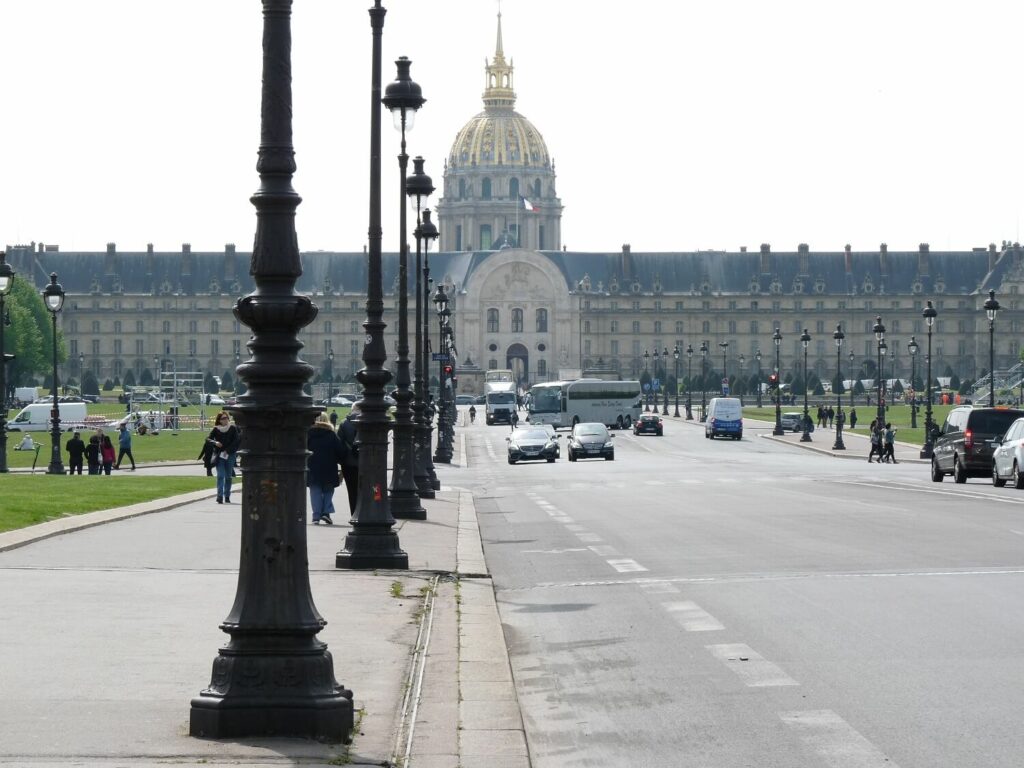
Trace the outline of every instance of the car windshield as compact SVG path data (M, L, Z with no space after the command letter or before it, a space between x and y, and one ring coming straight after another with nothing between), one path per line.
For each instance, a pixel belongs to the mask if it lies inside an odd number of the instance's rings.
M535 440L546 441L550 435L547 431L540 429L519 429L514 432L513 437L516 440Z
M577 427L576 434L583 436L602 436L607 434L607 430L603 426L593 425L582 425Z

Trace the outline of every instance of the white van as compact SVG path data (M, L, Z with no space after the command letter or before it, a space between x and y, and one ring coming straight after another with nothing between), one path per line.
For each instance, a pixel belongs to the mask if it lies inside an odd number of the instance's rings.
M717 397L710 400L705 419L705 437L710 439L720 435L726 435L738 440L742 438L742 407L739 398L723 397Z
M12 432L49 431L51 427L51 411L53 404L49 403L34 403L27 406L20 411L14 419L8 422L7 429ZM87 405L83 402L77 403L66 403L58 403L60 426L63 431L69 431L82 428L85 422Z

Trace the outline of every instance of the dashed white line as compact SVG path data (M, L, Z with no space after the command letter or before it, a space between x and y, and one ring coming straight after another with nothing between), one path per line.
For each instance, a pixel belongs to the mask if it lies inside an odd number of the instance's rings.
M724 626L716 619L705 611L692 601L675 602L665 603L662 605L685 631L691 632L724 630Z
M602 557L613 557L619 554L618 550L609 545L597 545L588 547L589 550Z
M610 559L606 561L620 573L629 572L638 572L647 571L648 569L631 559Z
M809 711L782 712L778 715L784 723L795 731L802 741L831 768L898 768L897 765L848 723L831 710L813 710Z
M582 542L589 542L594 543L602 541L602 537L597 534L591 533L581 532L576 534L577 538Z
M783 672L779 667L765 659L745 644L719 644L706 646L709 651L740 677L748 687L767 687L796 686L800 684Z
M680 592L679 588L671 583L659 581L642 582L638 581L638 585L642 590L651 594L671 594Z

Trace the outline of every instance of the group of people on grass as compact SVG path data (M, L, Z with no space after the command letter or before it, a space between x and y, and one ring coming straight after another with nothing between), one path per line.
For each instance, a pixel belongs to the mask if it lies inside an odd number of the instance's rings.
M110 436L104 433L103 428L98 428L87 443L83 440L80 431L75 431L64 447L69 456L68 467L68 474L83 474L83 467L87 467L87 474L92 475L110 475L112 470L119 469L124 458L128 458L131 463L131 470L135 471L136 467L132 449L132 437L127 425L123 424L118 428L118 451L116 451Z

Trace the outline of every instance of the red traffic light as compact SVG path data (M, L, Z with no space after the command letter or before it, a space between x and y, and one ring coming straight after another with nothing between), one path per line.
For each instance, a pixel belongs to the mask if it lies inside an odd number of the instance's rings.
M451 375L453 371L453 369L451 365L445 365L443 369L444 374L447 375Z

